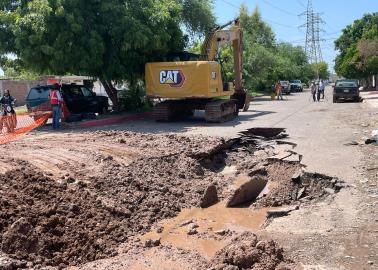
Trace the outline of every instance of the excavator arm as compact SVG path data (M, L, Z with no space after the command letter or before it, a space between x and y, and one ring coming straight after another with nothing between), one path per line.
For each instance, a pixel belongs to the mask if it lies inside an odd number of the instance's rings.
M250 98L247 94L243 84L242 73L242 68L243 64L242 59L242 32L240 26L240 22L238 18L222 26L215 28L206 38L202 48L202 54L203 60L212 61L216 61L218 57L219 49L225 45L232 44L233 50L234 65L235 89L235 94L231 97L238 101L238 105L239 109L248 110ZM228 29L224 29L230 26L232 26Z

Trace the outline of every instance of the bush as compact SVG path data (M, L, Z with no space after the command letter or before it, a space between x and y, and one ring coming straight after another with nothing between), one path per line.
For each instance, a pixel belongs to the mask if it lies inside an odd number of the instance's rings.
M119 98L121 109L122 111L135 112L141 112L150 111L152 108L152 104L150 100L146 97L144 86L142 83L137 83L133 85L131 85L126 89L120 90L119 94Z

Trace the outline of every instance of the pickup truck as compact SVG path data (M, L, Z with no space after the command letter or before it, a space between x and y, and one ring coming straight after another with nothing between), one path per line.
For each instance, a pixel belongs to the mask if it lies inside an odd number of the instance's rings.
M109 106L108 101L108 97L102 96L98 96L92 91L84 86L73 84L63 84L60 92L68 110L65 119L68 122L81 120L83 115L94 113L102 114L107 112ZM45 86L37 86L30 89L26 99L26 105L29 113L32 114L36 111L51 111L49 99L50 89L54 86L50 85ZM36 115L35 119L39 119Z
M347 100L360 101L359 89L359 85L358 80L346 79L342 79L344 80L337 80L333 88L333 103L337 103L340 99Z

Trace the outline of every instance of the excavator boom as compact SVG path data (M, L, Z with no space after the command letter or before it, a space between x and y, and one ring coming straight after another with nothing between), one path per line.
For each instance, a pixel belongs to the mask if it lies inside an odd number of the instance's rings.
M202 48L202 53L204 60L211 61L216 61L219 53L219 49L226 45L231 44L233 49L234 67L234 79L235 93L232 97L238 100L238 107L247 110L249 105L250 98L248 97L244 88L242 74L242 68L243 64L242 59L242 32L240 26L240 22L238 18L214 29L206 38ZM230 29L224 29L230 26Z

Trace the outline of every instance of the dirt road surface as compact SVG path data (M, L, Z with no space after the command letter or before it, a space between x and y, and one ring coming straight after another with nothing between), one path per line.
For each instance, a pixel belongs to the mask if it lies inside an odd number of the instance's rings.
M52 266L57 268L88 269L376 269L378 265L378 145L364 145L364 138L378 126L378 111L365 103L334 103L327 88L327 99L313 103L308 92L291 94L285 101L272 101L268 98L259 98L253 101L249 111L241 114L237 120L221 124L206 124L200 117L182 122L168 123L156 123L149 119L87 130L69 130L53 133L46 126L0 148L1 195L0 204L0 269L37 268ZM255 202L227 209L225 205L242 188L259 179L268 184ZM240 137L238 133L256 127L285 128L289 138ZM302 171L299 182L291 177ZM240 138L231 145L228 140L236 137ZM210 207L202 210L203 203Z

